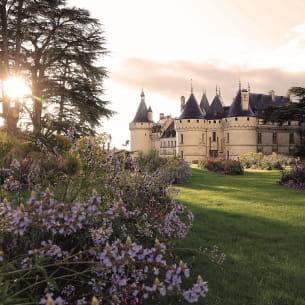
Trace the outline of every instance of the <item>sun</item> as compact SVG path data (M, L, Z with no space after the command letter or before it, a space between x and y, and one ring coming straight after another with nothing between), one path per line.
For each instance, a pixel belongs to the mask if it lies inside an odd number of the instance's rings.
M3 85L4 93L10 98L14 100L24 98L22 97L27 97L32 94L30 87L26 84L25 80L21 77L9 77L9 78L3 81Z

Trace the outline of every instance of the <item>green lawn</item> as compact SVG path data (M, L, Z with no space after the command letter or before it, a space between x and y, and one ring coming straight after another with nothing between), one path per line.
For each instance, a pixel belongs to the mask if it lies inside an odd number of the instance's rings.
M217 245L226 253L227 259L221 267L207 262L207 257L189 250L181 250L178 254L191 264L193 274L201 274L209 283L209 290L208 297L200 304L218 305L300 305L305 304L305 192L291 189L277 185L281 173L273 171L246 171L245 176L228 176L203 171L199 169L193 169L193 175L190 181L179 188L181 192L179 200L187 205L195 215L194 226L186 239L180 242L180 247L197 249L203 247Z

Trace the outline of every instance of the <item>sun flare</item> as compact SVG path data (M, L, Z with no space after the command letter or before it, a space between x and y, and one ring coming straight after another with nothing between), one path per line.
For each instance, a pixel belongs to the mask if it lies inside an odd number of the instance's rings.
M3 82L3 85L4 91L7 96L12 99L18 99L31 95L31 90L29 86L28 86L23 78L19 77L10 77Z

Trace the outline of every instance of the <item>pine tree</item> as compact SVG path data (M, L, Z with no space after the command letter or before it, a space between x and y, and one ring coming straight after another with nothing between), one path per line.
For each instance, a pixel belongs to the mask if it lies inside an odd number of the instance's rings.
M6 77L11 74L22 74L30 81L33 96L32 101L33 106L30 110L30 118L35 136L64 132L69 126L70 122L74 122L76 128L80 134L94 134L94 128L99 125L101 117L110 117L113 112L106 107L108 103L100 98L103 91L103 81L107 75L105 68L97 65L98 60L106 54L104 34L98 21L90 16L88 10L66 7L66 0L21 0L17 1L9 0L1 0L0 12L1 16L1 64L4 68L2 78ZM3 116L10 117L6 106Z

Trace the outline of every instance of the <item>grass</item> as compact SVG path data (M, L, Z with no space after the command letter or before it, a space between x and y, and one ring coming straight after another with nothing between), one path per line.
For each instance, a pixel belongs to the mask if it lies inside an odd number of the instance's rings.
M181 191L179 200L187 205L195 215L194 225L187 238L179 243L184 250L180 250L179 256L192 265L192 274L201 274L209 283L209 294L200 304L215 305L305 305L305 192L287 188L277 185L281 173L273 171L246 171L244 176L229 176L193 169L193 175L189 182L179 187ZM208 262L206 256L188 249L197 249L217 245L227 256L226 262L220 266Z

